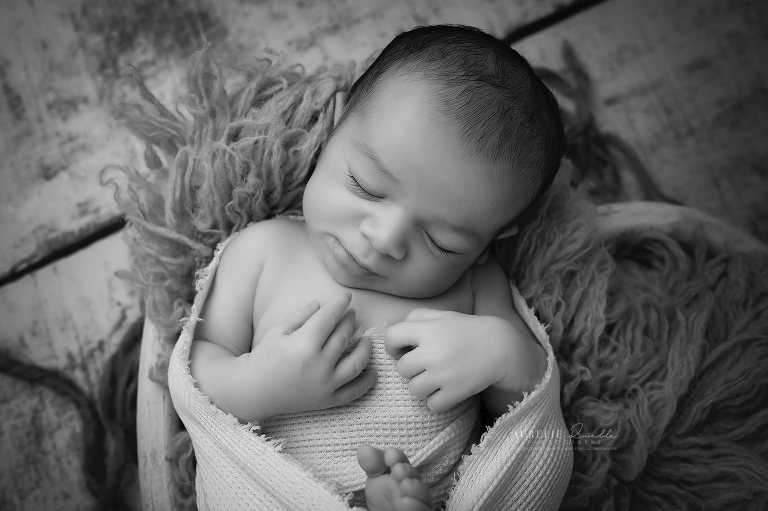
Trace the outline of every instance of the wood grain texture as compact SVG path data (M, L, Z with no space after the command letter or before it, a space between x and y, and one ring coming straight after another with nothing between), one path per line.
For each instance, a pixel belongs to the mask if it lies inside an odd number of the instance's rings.
M725 2L715 0L647 1L618 0L602 4L517 44L516 48L536 64L563 70L560 48L563 41L570 42L594 82L596 118L603 129L620 135L634 147L663 191L685 203L745 229L764 241L768 241L768 65L768 3L760 0Z
M89 233L117 215L110 191L99 186L98 175L101 168L110 163L129 162L131 148L137 144L119 131L106 110L101 107L99 83L89 72L81 41L72 26L71 15L76 4L70 1L41 3L13 1L0 18L0 87L3 99L0 103L0 156L2 168L0 172L0 231L3 241L0 251L0 278Z
M0 20L0 162L0 234L4 242L0 247L0 280L120 220L110 190L99 185L99 171L108 164L140 165L141 146L112 119L110 111L116 101L130 94L125 74L129 65L135 65L148 79L149 87L169 105L177 102L183 90L183 68L189 55L201 45L201 34L222 44L222 52L239 55L257 55L266 46L289 62L300 62L310 69L335 60L362 60L386 43L398 32L420 24L446 22L472 24L501 36L520 25L531 22L571 2L567 0L477 0L421 1L333 0L326 2L290 1L280 2L133 0L112 3L105 0L8 0Z
M91 396L95 396L105 361L112 354L127 328L140 314L137 292L113 273L128 267L128 251L119 233L0 289L0 347L26 362L61 370ZM94 502L85 485L82 466L81 420L73 404L41 386L34 386L2 375L0 384L0 508L18 510L59 509L88 509Z
M416 26L443 23L454 23L475 26L501 37L521 26L532 22L575 2L571 0L548 0L540 1L518 0L401 0L388 2L349 0L334 0L315 2L297 0L289 2L251 2L247 6L239 3L223 2L217 4L217 15L228 29L232 52L248 54L266 46L277 54L304 65L310 70L316 66L349 59L360 62L385 45L398 33Z
M151 379L150 374L160 356L168 357L168 347L155 325L145 320L141 343L141 355L139 372L137 415L138 471L140 478L141 507L145 511L162 511L173 507L172 491L173 479L173 469L167 458L167 451L170 439L178 432L179 426L178 416L174 409L168 388Z

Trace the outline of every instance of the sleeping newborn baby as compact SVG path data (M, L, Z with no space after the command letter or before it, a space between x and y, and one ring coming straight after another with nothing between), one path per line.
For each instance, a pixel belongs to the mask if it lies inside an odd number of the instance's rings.
M491 418L500 416L543 378L547 355L514 309L506 275L488 250L493 241L516 233L516 218L550 186L562 155L564 139L556 102L522 57L493 37L465 26L422 27L396 36L352 88L340 119L321 153L303 194L303 219L274 219L253 224L226 241L191 344L191 373L214 404L242 421L260 425L262 433L283 443L281 448L341 492L371 509L430 509L443 502L454 480L456 465L475 439L482 411Z

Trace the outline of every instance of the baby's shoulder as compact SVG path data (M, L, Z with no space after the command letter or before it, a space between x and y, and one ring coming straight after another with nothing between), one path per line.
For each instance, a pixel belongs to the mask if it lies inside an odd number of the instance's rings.
M247 251L253 255L259 254L264 255L281 251L302 241L304 237L303 222L287 219L269 219L250 224L244 229L233 235L230 245L237 251Z
M270 238L282 238L292 235L298 235L304 231L304 222L299 220L284 218L273 218L251 223L237 235L244 234L251 237Z
M266 261L275 257L283 257L301 243L303 235L303 223L286 219L270 219L253 223L232 236L222 254L221 261L221 267L260 269Z

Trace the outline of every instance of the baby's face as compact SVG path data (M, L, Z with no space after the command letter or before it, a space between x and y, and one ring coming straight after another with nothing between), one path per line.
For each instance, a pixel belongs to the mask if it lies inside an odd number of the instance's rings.
M403 79L394 79L382 85L364 116L354 115L346 120L323 150L304 194L303 206L306 223L314 249L335 280L346 287L366 289L404 297L423 298L437 295L450 288L477 259L508 218L509 200L499 190L498 170L475 158L468 157L455 136L434 114L435 108L420 86Z

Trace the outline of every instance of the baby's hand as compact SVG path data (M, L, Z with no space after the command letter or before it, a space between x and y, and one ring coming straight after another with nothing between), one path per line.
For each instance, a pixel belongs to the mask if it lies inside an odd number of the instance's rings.
M528 375L510 374L519 356L518 346L520 334L509 321L493 316L476 316L454 312L429 309L415 309L403 321L388 328L385 345L387 352L394 357L401 355L397 363L397 371L408 380L409 391L418 398L425 399L429 410L444 411L465 399L481 392L492 385L518 385L522 381L527 382Z
M347 310L352 295L346 294L321 306L317 301L308 304L269 330L265 334L247 357L248 371L258 376L259 388L252 390L260 396L254 412L255 420L262 419L280 414L327 408L351 402L366 393L374 383L375 371L365 371L371 352L370 340L362 339L346 356L342 357L354 329L354 311Z
M366 444L361 444L357 452L358 462L367 475L365 490L367 509L371 511L428 511L432 509L430 501L430 494L428 486L423 482L419 473L411 464L403 452L393 447L389 447L385 452Z

